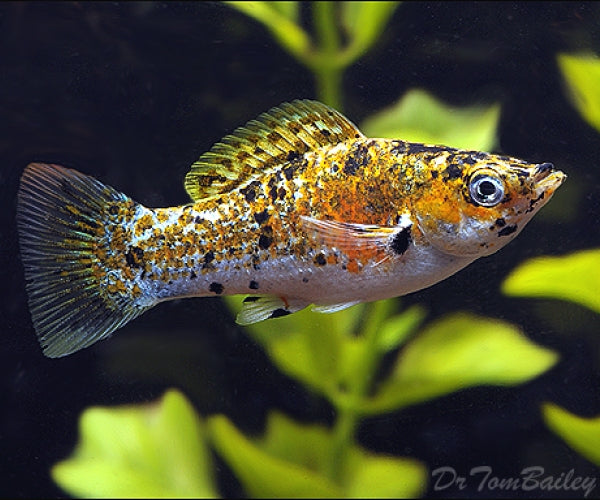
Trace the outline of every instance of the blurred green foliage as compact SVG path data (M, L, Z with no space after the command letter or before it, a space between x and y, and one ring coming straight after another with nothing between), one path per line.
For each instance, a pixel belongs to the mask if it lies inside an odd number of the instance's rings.
M310 3L314 36L307 32L300 24L300 2L252 1L226 1L225 3L263 24L279 44L312 72L315 78L317 99L339 110L343 108L342 80L344 71L367 51L377 41L399 2L375 1L377 2L353 1L332 2L328 1L314 1Z
M600 248L580 251L564 256L555 257L545 256L534 258L525 262L512 271L502 285L502 291L506 294L512 296L553 298L571 301L587 307L600 314Z
M600 58L595 55L586 53L587 54L559 54L557 57L559 67L568 88L569 95L574 105L584 119L600 133Z
M171 390L166 393L160 402L154 404L113 408L94 407L86 409L80 417L78 445L70 458L55 465L51 471L54 481L75 497L148 497L212 497L216 495L211 458L207 448L204 426L191 405L180 393Z
M361 130L369 137L398 138L408 141L447 145L458 148L488 151L496 146L496 132L500 115L500 105L463 107L456 107L447 105L421 89L413 89L406 92L402 98L395 104L374 114L362 123Z
M561 299L584 306L600 314L600 248L577 251L568 255L553 257L547 256L537 257L524 262L511 272L502 285L502 291L509 296ZM567 92L574 106L588 123L600 133L600 59L596 55L587 54L558 54L557 59L558 66L567 85ZM545 403L541 409L547 426L575 450L600 467L600 417L593 419L587 419L574 415L552 403Z
M331 428L320 424L301 424L272 409L261 436L247 437L223 414L200 419L181 394L170 390L159 404L137 407L87 409L81 417L80 440L72 456L53 467L53 478L66 491L75 496L215 496L217 492L209 449L217 453L233 472L248 495L262 497L320 496L325 497L412 497L424 494L428 477L426 466L415 459L374 454L357 444L356 432L363 418L399 410L462 389L480 385L510 386L523 383L543 373L557 362L557 354L530 342L514 324L465 313L454 313L423 326L427 311L417 305L398 313L396 299L355 306L333 314L319 314L305 310L280 319L249 325L246 330L282 372L328 400L336 412ZM225 2L265 26L277 42L315 75L317 98L341 110L343 72L377 41L399 2L310 2L314 36L300 26L300 2ZM494 148L500 109L498 103L485 107L456 108L446 105L420 89L412 89L395 104L365 120L363 130L369 135L487 150ZM232 310L240 310L242 297L226 298ZM390 371L381 374L384 357L394 360Z
M593 463L600 467L600 417L592 418L583 418L573 414L551 403L545 403L542 408L543 416L547 426L563 439L568 445Z

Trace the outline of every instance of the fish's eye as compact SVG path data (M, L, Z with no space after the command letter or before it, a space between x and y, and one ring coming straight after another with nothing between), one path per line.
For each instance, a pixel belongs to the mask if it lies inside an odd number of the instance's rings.
M476 204L486 207L491 207L497 205L504 198L504 184L499 178L489 175L484 175L480 174L473 177L470 182L469 191L471 198Z

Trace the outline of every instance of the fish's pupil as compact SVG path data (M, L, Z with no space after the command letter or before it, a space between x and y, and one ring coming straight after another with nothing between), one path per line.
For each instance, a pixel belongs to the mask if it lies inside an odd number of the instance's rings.
M487 181L483 180L485 181L480 182L478 186L478 188L480 195L484 197L488 197L492 195L496 192L496 187L491 181Z

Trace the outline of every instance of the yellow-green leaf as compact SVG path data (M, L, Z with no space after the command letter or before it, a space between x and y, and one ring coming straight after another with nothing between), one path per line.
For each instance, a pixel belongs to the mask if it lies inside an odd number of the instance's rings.
M284 317L260 322L245 327L249 334L262 345L273 362L283 373L298 380L313 390L333 399L338 386L339 377L344 369L344 362L348 359L347 350L352 350L354 339L351 335L355 330L366 304L360 304L348 309L331 314L316 313L306 309ZM233 311L237 311L241 305L241 297L226 297L227 303Z
M274 38L287 50L296 57L302 59L310 47L311 43L310 38L306 32L294 22L294 7L290 6L282 7L277 7L273 5L278 2L256 1L225 1L224 3L234 8L261 23L269 30Z
M342 493L341 489L319 473L306 467L278 457L262 449L260 445L253 442L242 434L225 416L221 415L209 418L209 428L212 441L216 450L231 468L243 486L247 494L254 497L286 497L290 498L307 497L340 497Z
M400 353L391 377L382 384L375 396L365 403L364 411L374 413L393 410L465 388L480 385L515 385L534 378L548 369L558 360L554 352L531 343L515 326L506 322L464 313L453 313L430 324L408 344Z
M346 56L348 60L348 64L365 53L380 36L387 22L400 2L390 1L345 1L341 3L343 24L350 41Z
M600 132L600 58L592 54L560 54L557 58L559 67L568 86L570 93L571 100L578 111L587 122Z
M213 417L209 421L212 439L218 452L233 470L248 493L253 496L266 497L313 497L326 496L351 497L395 497L404 498L420 495L424 491L427 480L425 467L416 460L399 457L376 455L351 444L342 455L332 454L335 434L324 426L313 424L301 424L280 413L272 412L269 416L264 436L251 440L246 437L224 416ZM337 465L341 471L335 482L326 475L336 468L329 461L338 459L344 461Z
M585 418L575 415L552 403L545 403L542 407L543 416L547 426L555 433L559 436L573 449L598 466L600 466L600 417L592 418Z
M525 262L512 271L502 285L502 292L511 296L519 296L553 298L571 301L587 307L600 314L600 249L592 249L572 253L564 256L556 257L546 256L534 258Z
M445 104L421 89L411 89L395 104L366 119L360 129L369 137L393 138L407 141L446 145L459 148L488 151L493 149L496 142L496 132L500 115L500 104L488 106L456 107Z
M419 462L413 459L370 454L355 447L350 454L349 464L345 471L346 484L345 489L346 496L350 498L413 498L422 496L426 489L428 476L426 468Z
M423 307L416 305L399 314L389 318L382 323L377 336L377 347L383 351L393 350L399 346L406 340L408 336L415 332L424 319L426 314Z
M52 476L56 483L74 497L216 497L216 492L212 475L210 456L206 448L202 423L191 405L180 392L172 390L166 393L160 402L150 405L128 406L112 408L94 407L85 410L80 419L80 438L73 455L52 468Z

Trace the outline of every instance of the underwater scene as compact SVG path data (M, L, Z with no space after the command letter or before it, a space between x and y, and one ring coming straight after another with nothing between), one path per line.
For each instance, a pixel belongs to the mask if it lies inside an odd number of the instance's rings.
M0 293L0 496L13 498L172 497L598 498L600 491L600 3L585 2L5 2L0 4Z

